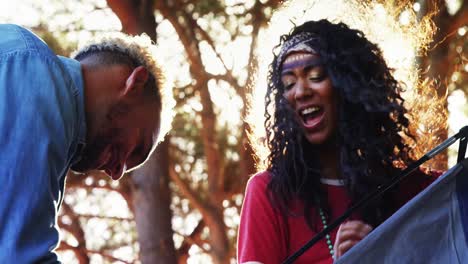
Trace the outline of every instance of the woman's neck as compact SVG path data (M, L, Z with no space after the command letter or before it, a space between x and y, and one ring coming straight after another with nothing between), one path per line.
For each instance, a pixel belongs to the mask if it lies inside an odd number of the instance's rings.
M331 179L342 179L339 167L339 157L338 152L336 148L324 148L326 149L322 149L318 152L319 154L320 162L322 170L321 169L322 178Z

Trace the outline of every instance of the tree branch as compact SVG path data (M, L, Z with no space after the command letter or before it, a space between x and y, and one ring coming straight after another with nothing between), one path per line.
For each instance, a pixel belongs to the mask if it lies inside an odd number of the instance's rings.
M113 256L109 254L104 253L99 251L91 250L86 249L86 252L90 254L95 254L100 255L104 258L106 258L112 261L123 262L121 263L130 264L133 262L129 262ZM71 246L71 245L66 242L62 241L60 245L56 250L59 251L70 250L75 251L78 247Z
M237 82L232 73L232 70L228 68L224 60L221 55L216 48L216 46L213 40L206 31L201 28L196 21L193 20L194 19L190 17L192 20L192 24L195 25L196 31L197 29L204 40L205 40L216 55L216 56L220 61L226 71L226 75L229 80L229 83L234 87L236 91L241 89L240 85Z
M180 178L178 174L175 170L174 168L174 164L170 164L169 169L169 174L172 181L177 185L183 196L190 200L191 204L197 209L198 209L203 216L205 216L209 217L209 213L207 207L207 206L201 198L201 197L196 194L188 185L185 181Z

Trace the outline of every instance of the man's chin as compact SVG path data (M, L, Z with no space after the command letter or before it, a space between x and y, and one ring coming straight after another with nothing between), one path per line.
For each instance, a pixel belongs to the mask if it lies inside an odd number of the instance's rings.
M123 177L123 175L127 172L126 168L127 168L125 164L120 168L118 169L113 171L110 169L105 169L104 171L108 176L114 180L118 180Z
M79 162L69 167L71 168L69 169L78 174L89 174L99 172L101 172L100 169L95 166L89 162Z
M71 170L81 174L87 174L93 171L95 171L99 170L99 164L96 163L98 162L93 162L98 159L94 159L84 158L71 166L70 168Z

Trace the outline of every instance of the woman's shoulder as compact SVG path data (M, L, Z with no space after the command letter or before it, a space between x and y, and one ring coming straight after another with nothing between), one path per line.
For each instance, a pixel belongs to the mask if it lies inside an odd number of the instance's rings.
M407 202L415 196L420 192L433 183L439 176L443 174L443 171L435 170L427 168L420 168L414 171L400 182L397 194L398 205L400 206Z
M243 212L250 211L250 213L255 215L264 214L272 216L276 214L274 211L274 207L271 203L270 196L268 190L268 184L271 178L271 173L264 171L256 174L250 178L247 184L244 197L243 208Z
M267 186L271 179L271 173L267 171L262 171L253 175L248 181L247 186L247 190L266 190Z
M433 178L437 178L443 174L445 172L441 170L432 169L432 168L421 167L415 172L417 173L425 175L425 177Z
M443 171L431 169L432 168L430 168L421 167L416 170L408 177L407 182L414 186L421 186L424 188L431 184L433 182L440 176L443 174Z

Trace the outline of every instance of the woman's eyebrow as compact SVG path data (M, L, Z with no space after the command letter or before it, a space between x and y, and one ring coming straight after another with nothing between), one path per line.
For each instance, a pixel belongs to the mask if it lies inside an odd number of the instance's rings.
M293 61L283 64L281 75L290 74L292 70L293 69L299 67L307 68L309 69L317 66L322 65L321 60L318 58L308 58L304 60L297 60Z

